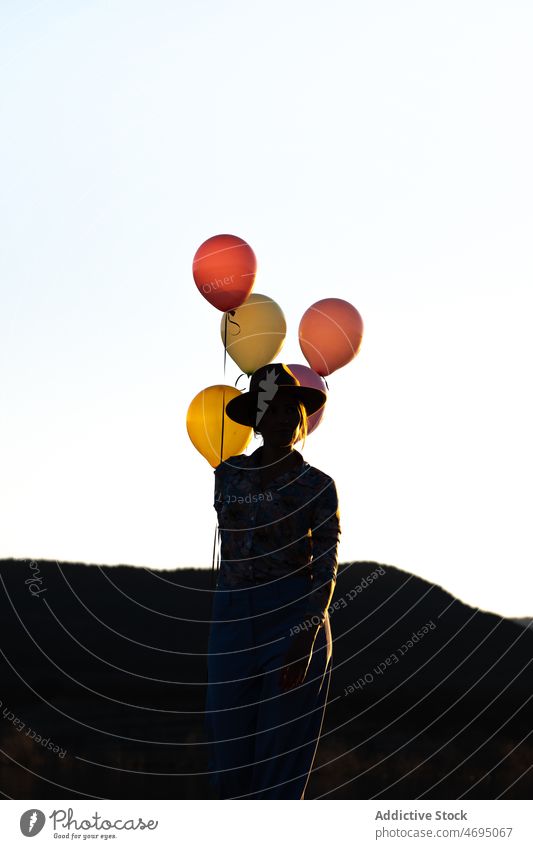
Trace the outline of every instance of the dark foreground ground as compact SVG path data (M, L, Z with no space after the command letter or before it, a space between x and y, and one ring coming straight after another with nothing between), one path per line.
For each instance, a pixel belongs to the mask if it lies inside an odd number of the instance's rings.
M173 572L26 561L0 561L0 748L0 790L5 798L94 798L165 799L211 798L206 779L207 761L203 716L206 676L206 654L211 601L209 570L177 570ZM341 564L331 615L334 668L322 736L306 796L310 799L384 799L531 798L533 791L533 634L529 628L462 604L440 588L392 567L369 563Z

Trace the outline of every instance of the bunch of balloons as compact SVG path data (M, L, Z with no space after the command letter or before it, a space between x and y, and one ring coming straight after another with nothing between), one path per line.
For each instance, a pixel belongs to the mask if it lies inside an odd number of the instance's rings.
M223 312L220 329L224 350L247 376L275 359L283 346L286 334L286 319L280 306L268 296L252 292L257 269L256 257L251 247L241 238L227 234L213 236L200 245L193 259L193 277L199 291L211 305ZM309 365L287 364L302 385L328 391L324 378L352 360L359 351L363 333L363 323L359 312L347 301L337 298L326 298L315 303L306 310L300 322L298 332L300 347ZM237 424L226 415L225 408L227 402L241 393L235 387L219 384L208 387L197 394L189 406L187 414L187 430L192 443L214 468L222 461L245 450L253 435L253 429ZM322 418L324 407L308 419L308 434L317 428Z

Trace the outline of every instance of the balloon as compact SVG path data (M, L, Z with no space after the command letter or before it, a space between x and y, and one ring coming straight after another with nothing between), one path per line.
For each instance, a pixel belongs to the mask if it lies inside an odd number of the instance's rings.
M277 303L267 296L256 293L250 295L246 302L236 309L228 312L226 347L228 353L243 372L249 375L260 367L269 363L276 357L283 345L286 333L286 322L283 312ZM223 316L221 323L221 338L224 343L224 327L227 316Z
M325 381L313 370L307 366L299 364L286 364L298 380L302 386L318 389L323 391L327 394L328 390ZM317 411L308 417L308 435L316 429L321 421L328 402Z
M226 385L215 385L207 388L198 393L190 404L187 413L186 424L189 437L196 448L215 469L223 459L224 460L231 456L243 453L253 436L253 429L239 424L230 419L225 412L225 405L232 399L241 394L236 388ZM224 418L223 452L220 456L223 410Z
M209 238L197 249L193 262L193 276L198 290L212 305L223 312L240 306L248 297L254 285L257 263L253 249L242 239L234 235L223 234Z
M315 303L305 311L299 326L299 340L301 349L311 368L321 376L326 376L348 363L356 356L361 345L363 330L363 321L355 307L345 300L337 298L326 298Z

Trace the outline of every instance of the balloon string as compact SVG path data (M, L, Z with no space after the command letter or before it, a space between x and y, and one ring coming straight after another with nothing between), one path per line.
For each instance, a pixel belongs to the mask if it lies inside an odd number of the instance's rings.
M237 328L236 332L231 335L235 336L240 334L241 328L238 322L234 321L233 322L231 318L229 318L230 314L233 318L235 315L235 310L232 310L227 313L229 323L233 325Z
M211 589L214 589L215 585L214 576L215 578L215 558L217 558L217 571L218 569L218 557L216 557L217 549L217 540L219 529L218 524L218 520L215 528L215 532L213 542L212 567L212 572L211 574L212 578L211 585Z
M221 432L220 463L223 459L223 445L224 435L225 413L225 389L223 389L222 417ZM226 363L227 347L227 333L228 317L228 313L225 313L224 330L224 364L223 368L224 380L224 386L225 384Z
M211 588L213 589L215 584L215 575L220 568L220 545L216 552L217 535L220 543L220 535L218 521L217 522L214 538L212 560L212 584ZM225 425L225 389L223 389L222 408L221 436L220 455L220 463L223 459L224 425ZM227 348L227 337L228 315L226 311L224 325L224 359L223 363L224 387L225 385L226 364ZM216 573L215 570L215 559L216 561Z

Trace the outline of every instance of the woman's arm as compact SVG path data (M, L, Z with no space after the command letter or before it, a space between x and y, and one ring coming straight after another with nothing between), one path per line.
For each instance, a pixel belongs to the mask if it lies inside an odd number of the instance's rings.
M341 532L338 496L334 480L330 481L315 500L315 508L312 515L312 544L313 558L311 564L314 588L310 594L308 611L311 618L316 616L320 620L318 624L323 624L335 589L338 560L338 545ZM311 622L317 621L313 618Z

